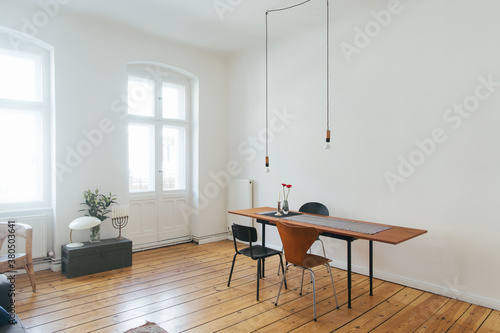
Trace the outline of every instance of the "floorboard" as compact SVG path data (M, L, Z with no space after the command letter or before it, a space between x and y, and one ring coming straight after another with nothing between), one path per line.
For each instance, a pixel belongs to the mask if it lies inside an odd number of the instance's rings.
M256 302L256 262L238 255L230 287L226 287L234 251L233 242L223 241L204 245L190 243L134 253L132 267L68 279L60 272L36 271L37 292L33 294L26 274L16 276L16 311L30 333L39 332L123 332L151 320L170 332L385 332L474 332L483 333L500 332L500 312L464 302L380 280L374 278L374 296L369 296L369 280L365 275L353 274L352 309L347 309L347 279L345 270L332 268L339 305L337 310L329 275L323 267L315 269L317 292L317 321L313 320L312 284L306 274L303 295L299 295L301 271L295 268L287 273L288 290L283 289L277 307L275 303L281 277L277 275L278 257L266 260L266 277L260 281L260 300Z

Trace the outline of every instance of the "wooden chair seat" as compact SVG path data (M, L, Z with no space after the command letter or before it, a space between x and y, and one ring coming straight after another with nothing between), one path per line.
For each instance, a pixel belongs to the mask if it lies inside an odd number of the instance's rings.
M331 262L331 260L327 258L317 255L307 253L299 266L303 267L304 268L313 268L318 266L327 264L327 263ZM286 259L286 254L285 257Z

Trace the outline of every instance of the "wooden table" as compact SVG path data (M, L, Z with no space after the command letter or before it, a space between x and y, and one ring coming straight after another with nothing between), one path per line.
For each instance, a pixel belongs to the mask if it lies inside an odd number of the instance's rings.
M303 226L312 226L318 229L321 235L338 239L345 240L347 244L347 260L348 294L348 308L351 308L351 292L352 282L351 275L352 271L351 266L351 246L352 242L358 239L369 240L369 267L370 289L370 296L373 295L373 241L396 245L421 235L427 233L427 230L416 229L356 220L333 217L329 218L348 221L352 221L389 227L391 228L374 234L368 234L339 229L319 225L288 220L285 222ZM229 211L229 213L248 217L256 219L258 223L262 223L262 245L265 246L265 225L276 225L277 220L287 216L269 216L261 215L258 213L272 211L276 208L268 207L257 208Z

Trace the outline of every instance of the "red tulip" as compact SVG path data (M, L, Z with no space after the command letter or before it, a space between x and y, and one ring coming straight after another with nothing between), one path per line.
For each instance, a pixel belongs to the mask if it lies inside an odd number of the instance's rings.
M284 200L288 200L288 196L291 188L292 186L293 185L289 184L282 183L281 185L283 186L283 190ZM288 188L288 191L285 192L285 188Z

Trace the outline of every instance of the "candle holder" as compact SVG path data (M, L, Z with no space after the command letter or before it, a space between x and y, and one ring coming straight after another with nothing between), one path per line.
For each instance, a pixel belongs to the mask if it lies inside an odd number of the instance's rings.
M119 230L119 234L117 238L115 239L120 240L126 239L122 236L121 232L122 228L123 228L127 225L129 216L129 205L127 204L128 205L124 205L112 207L112 225L114 228Z
M277 211L275 215L276 216L282 216L283 214L281 212L281 203L279 200L277 203Z
M118 217L112 218L112 224L114 228L119 230L119 234L117 238L115 239L120 240L126 239L122 236L121 232L123 227L124 228L127 225L129 216L122 216Z

